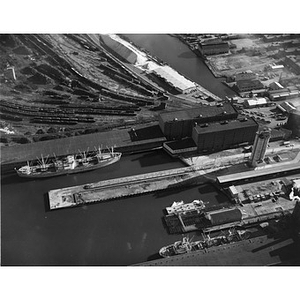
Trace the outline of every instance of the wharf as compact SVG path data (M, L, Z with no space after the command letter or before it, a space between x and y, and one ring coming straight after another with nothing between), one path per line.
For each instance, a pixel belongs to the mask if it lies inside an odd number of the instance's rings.
M144 174L107 180L89 184L70 187L61 189L51 190L48 192L50 209L54 209L70 207L96 202L101 202L119 198L126 197L162 190L179 187L182 185L194 184L202 173L202 171L197 171L191 167L186 167Z
M164 217L170 233L182 233L194 231L200 231L207 233L228 229L238 226L246 227L250 227L260 223L275 219L279 219L284 216L292 213L296 205L296 201L292 201L281 197L275 202L268 200L257 203L249 203L242 206L238 205L237 204L228 208L224 208L217 210L209 211L205 211L188 215L182 214L178 216L173 215Z
M33 143L29 144L25 144L1 148L1 154L0 161L3 169L3 165L7 165L6 169L13 169L13 166L27 161L34 160L42 155L52 157L54 152L56 156L67 155L73 153L77 153L78 149L82 151L89 149L92 150L102 145L104 147L109 147L114 146L116 151L129 153L137 151L149 150L153 148L161 147L166 140L161 131L157 122L152 122L151 124L139 125L134 126L135 131L135 135L132 134L131 127L103 132L70 137Z
M292 213L296 205L296 201L292 201L281 197L275 202L269 200L257 203L252 203L246 204L241 207L237 206L240 211L242 215L241 220L230 223L221 224L206 228L203 232L209 232L221 230L233 227L234 226L243 226L247 227L251 226L274 219L278 219L288 214Z
M259 167L255 168L255 169L244 172L231 174L229 175L225 175L217 177L217 182L222 185L223 184L232 184L236 182L251 180L256 179L261 179L265 177L269 177L274 176L278 177L280 174L285 175L292 172L300 172L300 151L294 160L286 162L281 162L277 164L271 165L267 165L263 167L259 168Z

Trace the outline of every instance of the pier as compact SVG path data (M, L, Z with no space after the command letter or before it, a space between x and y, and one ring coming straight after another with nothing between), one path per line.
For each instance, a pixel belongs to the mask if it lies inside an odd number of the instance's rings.
M194 184L197 180L204 172L191 167L186 167L144 174L107 180L88 184L64 188L62 189L51 190L48 192L50 209L54 209L70 207L92 203L100 202L147 193L174 188L184 185Z

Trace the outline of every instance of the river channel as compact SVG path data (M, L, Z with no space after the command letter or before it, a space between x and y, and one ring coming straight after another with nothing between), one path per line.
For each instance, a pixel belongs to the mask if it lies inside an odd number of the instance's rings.
M226 78L216 78L211 72L202 59L199 58L195 53L190 50L188 46L183 43L178 39L172 36L165 34L126 34L125 36L133 42L137 46L146 49L151 54L159 58L173 68L189 79L199 84L211 92L222 98L235 95L235 94L232 90L222 83Z
M160 248L181 239L182 235L169 235L162 221L165 207L170 205L175 201L183 200L188 203L194 199L201 199L210 207L218 204L228 202L227 198L210 185L203 185L177 190L167 191L103 203L98 203L80 207L49 211L46 194L49 190L114 178L162 170L183 167L182 161L169 157L162 149L154 152L149 152L125 156L116 164L97 170L85 173L37 180L24 180L15 175L1 175L1 265L53 266L70 265L100 266L109 265L132 265L158 257L157 253ZM185 75L185 71L178 67L186 68L188 77L220 96L226 92L226 87L216 78L207 79L207 84L214 88L210 88L198 78L196 67L188 70L186 63L196 61L194 55L185 45L180 42L175 50L172 45L177 40L166 35L137 35L143 43L142 47L146 48L151 52L156 44L157 52L153 53L173 66L167 58L180 61L177 69ZM206 67L198 58L196 64ZM189 234L197 239L197 233Z

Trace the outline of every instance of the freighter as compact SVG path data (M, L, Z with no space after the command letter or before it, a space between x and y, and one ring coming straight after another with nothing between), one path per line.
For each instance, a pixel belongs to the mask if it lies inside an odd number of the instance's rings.
M35 162L27 162L27 165L23 166L18 169L15 169L17 173L20 177L33 178L41 178L57 176L61 175L77 173L89 171L101 168L114 163L120 160L122 154L119 152L114 152L113 147L106 152L102 152L100 147L94 151L85 151L78 154L73 154L65 156L50 158L52 159L42 157Z
M201 250L212 247L239 241L250 238L250 232L246 230L239 230L231 229L225 234L211 238L209 235L204 236L203 240L199 241L193 241L187 237L184 237L182 241L176 241L175 243L161 248L159 252L160 256L164 257L168 257L176 255L184 254L199 250Z

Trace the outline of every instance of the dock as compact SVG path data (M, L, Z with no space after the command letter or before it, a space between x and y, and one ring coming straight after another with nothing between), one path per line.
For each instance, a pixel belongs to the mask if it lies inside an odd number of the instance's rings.
M184 233L194 231L200 231L207 233L228 229L238 226L247 227L255 226L260 223L269 221L275 219L279 219L286 215L292 214L296 204L296 201L288 200L280 196L276 202L269 200L257 203L250 203L242 205L235 205L228 208L224 208L217 210L209 211L205 211L188 215L182 214L177 216L173 215L165 217L165 221L169 231L169 233Z

